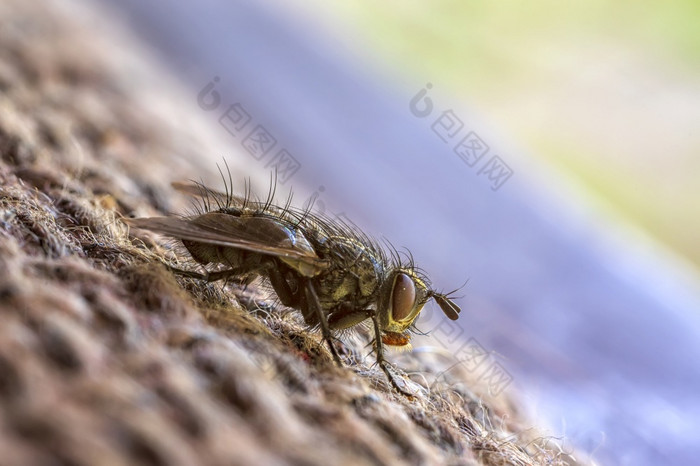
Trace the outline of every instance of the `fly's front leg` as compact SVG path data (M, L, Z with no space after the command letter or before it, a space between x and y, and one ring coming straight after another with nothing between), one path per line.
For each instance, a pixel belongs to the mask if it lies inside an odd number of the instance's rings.
M408 392L397 383L394 374L391 373L390 369L391 365L384 357L383 343L382 340L377 317L373 314L372 319L374 328L377 359L377 364L380 366L395 389L405 396L413 397L415 394Z
M330 349L337 366L342 366L342 364L338 353L332 342L332 337L327 319L323 312L319 300L312 282L306 278L304 281L304 287L306 299L305 302L307 306L313 309L308 309L304 312L314 312L319 322L323 337Z

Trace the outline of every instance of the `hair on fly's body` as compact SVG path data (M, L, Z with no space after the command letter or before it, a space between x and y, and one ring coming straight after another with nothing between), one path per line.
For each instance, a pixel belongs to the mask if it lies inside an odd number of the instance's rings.
M374 331L374 349L377 361L395 389L406 395L412 395L397 380L384 356L384 346L407 347L416 320L427 301L433 298L449 320L457 320L460 309L450 295L434 291L425 272L415 266L410 250L400 253L385 239L386 249L364 232L344 220L312 212L313 202L303 209L293 207L291 192L283 206L275 205L276 180L272 180L266 201L253 198L249 182L244 185L244 196L234 195L231 172L226 165L228 176L219 168L225 187L223 193L207 187L202 183L173 183L174 188L198 199L191 214L181 217L152 217L126 220L129 225L169 236L181 241L193 259L206 269L205 273L172 269L179 274L208 282L233 278L246 281L262 277L283 305L300 312L307 326L319 329L336 363L343 365L332 339L352 329L369 324Z

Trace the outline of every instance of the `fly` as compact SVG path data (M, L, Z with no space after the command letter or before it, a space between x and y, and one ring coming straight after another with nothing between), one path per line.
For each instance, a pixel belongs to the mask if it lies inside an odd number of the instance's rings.
M229 192L230 176L225 193L214 191L201 184L172 183L177 190L202 198L195 215L183 217L159 217L126 219L131 226L167 235L180 240L195 261L206 268L206 274L170 268L177 273L192 278L214 281L235 277L249 282L258 277L267 279L282 304L300 311L308 327L320 329L336 363L342 366L341 359L332 341L333 334L371 320L374 331L377 362L395 388L403 394L410 395L397 383L384 356L383 345L406 346L409 342L412 325L429 299L433 299L449 319L457 320L460 310L448 293L440 293L431 288L428 278L414 265L411 257L406 261L392 248L389 254L375 241L354 227L345 223L290 206L290 201L283 207L273 205L274 183L267 202L253 201L250 195L239 197Z

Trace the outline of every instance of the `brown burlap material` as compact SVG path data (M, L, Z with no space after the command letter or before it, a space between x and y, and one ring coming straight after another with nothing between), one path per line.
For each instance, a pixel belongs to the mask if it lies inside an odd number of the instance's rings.
M514 406L505 397L491 398L474 382L459 380L459 372L445 377L417 357L402 355L399 365L410 370L412 380L428 389L412 400L393 392L360 339L346 343L347 368L336 368L317 334L306 331L297 314L242 307L229 287L174 277L161 263L187 260L172 243L143 232L135 236L120 219L128 215L155 215L182 208L168 183L193 176L201 147L195 142L198 136L157 117L137 92L133 73L114 57L142 53L82 25L79 18L51 2L2 0L0 16L0 464L158 465L251 464L576 464L559 446L522 422Z

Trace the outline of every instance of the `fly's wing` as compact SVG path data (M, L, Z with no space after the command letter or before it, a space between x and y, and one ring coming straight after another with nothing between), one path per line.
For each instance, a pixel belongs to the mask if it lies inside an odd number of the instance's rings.
M187 219L172 217L158 217L124 220L131 226L165 234L179 239L207 244L240 249L278 257L306 276L313 276L329 267L328 261L319 258L303 234L272 218L250 216L242 217L216 212L212 212Z

